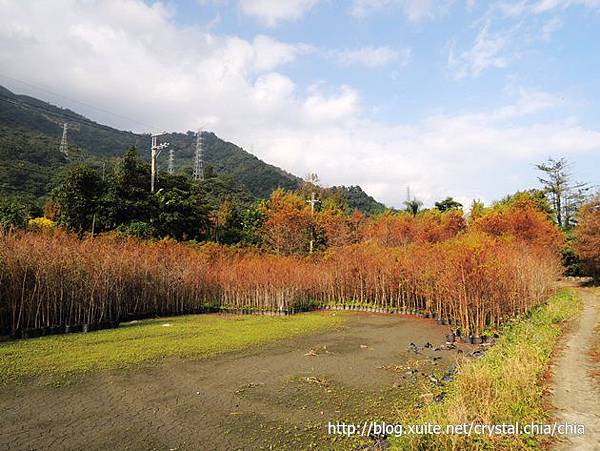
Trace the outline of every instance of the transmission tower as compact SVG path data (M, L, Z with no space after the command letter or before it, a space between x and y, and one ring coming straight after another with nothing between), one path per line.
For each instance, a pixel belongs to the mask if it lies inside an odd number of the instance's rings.
M59 151L64 154L66 158L69 158L68 151L67 137L68 123L65 122L63 125L63 132L61 142L60 144Z
M202 135L203 133L201 129L199 129L196 134L196 145L194 167L193 172L193 176L194 180L199 181L203 181L204 177L203 158L204 158L203 151L204 144Z
M169 150L168 169L168 173L170 174L174 174L174 158L175 160L174 153L174 149L171 147Z
M157 175L157 159L163 149L169 146L169 143L163 143L159 145L158 142L158 137L161 135L152 135L151 150L151 192L153 193L155 190L155 182Z

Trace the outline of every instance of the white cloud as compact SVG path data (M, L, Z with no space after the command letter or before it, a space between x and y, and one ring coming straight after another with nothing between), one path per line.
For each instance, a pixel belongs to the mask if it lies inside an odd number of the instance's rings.
M391 4L393 0L354 0L349 10L350 14L355 17L364 17L370 14L380 10Z
M343 86L333 95L327 96L321 93L317 87L313 87L309 90L312 92L303 103L303 109L304 117L311 123L320 123L335 122L345 119L354 117L359 110L359 95L355 90L347 86Z
M503 107L495 111L494 118L499 119L508 119L521 117L548 110L559 107L563 102L560 97L543 91L520 87L518 91L519 98L514 104Z
M561 28L563 24L561 18L555 17L545 22L542 28L542 39L546 41L550 40L555 31Z
M449 51L448 62L449 67L454 73L454 78L461 79L467 77L477 77L484 71L490 68L505 68L514 57L510 52L516 30L516 28L500 32L490 32L490 22L488 21L480 30L471 48L456 54L455 44L451 43Z
M271 70L281 65L295 60L298 55L309 52L313 49L308 45L302 44L290 44L277 41L268 36L260 35L253 39L253 46L255 54L255 65L256 70L261 71Z
M388 7L395 7L400 8L409 22L418 23L445 13L454 0L354 0L348 12L354 17L361 18L380 11Z
M381 47L365 47L357 49L351 49L336 51L332 53L335 59L340 63L344 65L363 65L367 67L373 68L387 65L391 63L395 63L402 67L407 65L411 55L411 49L404 49L396 50L383 46Z
M560 111L561 103L556 96L533 89L519 89L512 104L486 111L431 115L411 123L382 123L369 118L370 107L355 87L320 84L303 91L291 77L278 72L280 65L291 62L304 52L302 45L284 43L262 36L247 40L232 36L218 36L199 28L176 26L171 12L160 4L148 5L140 0L100 1L69 0L12 2L0 1L0 16L11 18L0 22L0 65L4 74L67 94L70 99L50 97L44 92L15 83L9 83L11 89L47 99L118 127L149 131L172 130L181 131L206 126L223 138L253 150L260 158L300 175L316 171L326 184L360 184L371 194L391 205L401 206L407 184L426 203L451 195L489 200L536 183L530 164L551 155L592 155L600 149L600 132L583 126L570 119L538 120L536 113ZM152 130L69 100L74 98L147 124L157 124ZM526 117L527 126L517 120ZM521 167L526 175L517 173Z
M600 0L520 0L514 1L500 1L492 4L492 9L496 9L506 16L518 16L526 14L540 14L559 9L563 10L573 6L581 6L586 8L595 9L600 8Z
M241 11L245 14L255 17L268 26L276 26L280 21L287 20L297 20L302 17L317 4L321 0L239 0L239 6Z

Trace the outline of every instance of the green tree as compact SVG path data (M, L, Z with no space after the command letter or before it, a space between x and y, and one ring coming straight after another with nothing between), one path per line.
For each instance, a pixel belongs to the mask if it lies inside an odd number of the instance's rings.
M462 209L463 205L455 200L451 197L448 197L443 200L438 202L435 202L435 208L439 210L440 212L444 212L455 209Z
M549 158L544 162L536 165L536 167L543 175L537 178L544 188L544 192L547 196L555 215L556 221L561 228L568 229L572 228L576 223L577 212L583 203L586 201L588 193L591 188L588 183L576 183L572 181L572 176L570 170L570 165L566 158L557 159Z
M7 230L13 228L23 228L27 225L27 221L29 217L28 209L26 205L15 198L0 198L0 229Z
M57 219L58 223L72 230L82 233L85 231L91 231L93 221L99 206L99 200L103 193L104 189L104 184L101 177L97 171L85 165L77 164L66 167L68 168L60 175L58 183L52 192L52 201L56 209Z
M242 211L241 216L241 232L240 237L243 244L255 246L261 244L261 230L263 226L265 218L260 206L260 204L256 204Z
M161 188L155 195L158 205L158 215L154 222L159 235L165 237L167 236L181 240L199 239L205 236L208 225L208 220L206 208L202 201L199 190L190 184L185 190L180 187L172 187L171 189Z
M113 173L108 176L106 182L107 186L105 194L101 201L101 217L100 221L105 229L113 229L121 225L127 225L133 222L140 222L151 223L157 216L157 203L155 198L150 192L150 165L140 158L136 148L132 146L127 150L125 155L116 163Z

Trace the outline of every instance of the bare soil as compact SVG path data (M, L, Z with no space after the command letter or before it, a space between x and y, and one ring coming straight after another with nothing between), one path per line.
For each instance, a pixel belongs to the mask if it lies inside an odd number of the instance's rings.
M593 372L599 370L591 355L591 347L595 340L594 329L600 320L600 289L586 288L578 288L584 303L582 315L567 337L562 350L559 355L553 371L552 382L553 395L552 400L553 405L558 409L556 413L556 421L563 423L581 424L585 425L585 434L580 436L574 435L565 437L555 445L555 450L600 450L600 392L593 376Z
M327 435L327 422L340 420L393 419L399 410L413 408L423 397L431 397L434 390L428 378L432 371L442 373L458 358L458 350L434 350L444 343L448 326L438 326L434 321L411 317L356 313L342 329L270 344L261 348L197 361L169 360L157 366L96 373L66 385L53 386L40 379L0 389L0 449L22 450L37 449L155 449L159 450L192 449L348 449L374 445L367 439L349 439ZM408 350L411 341L420 347L430 342L434 347L422 349L418 355ZM461 350L470 351L472 346L460 345Z

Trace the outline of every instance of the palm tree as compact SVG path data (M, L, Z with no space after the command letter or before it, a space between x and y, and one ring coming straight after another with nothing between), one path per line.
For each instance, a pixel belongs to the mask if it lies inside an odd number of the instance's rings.
M411 199L413 200L408 200L403 203L406 207L406 211L410 213L414 216L416 216L419 212L423 204L423 202L419 200L415 199Z

